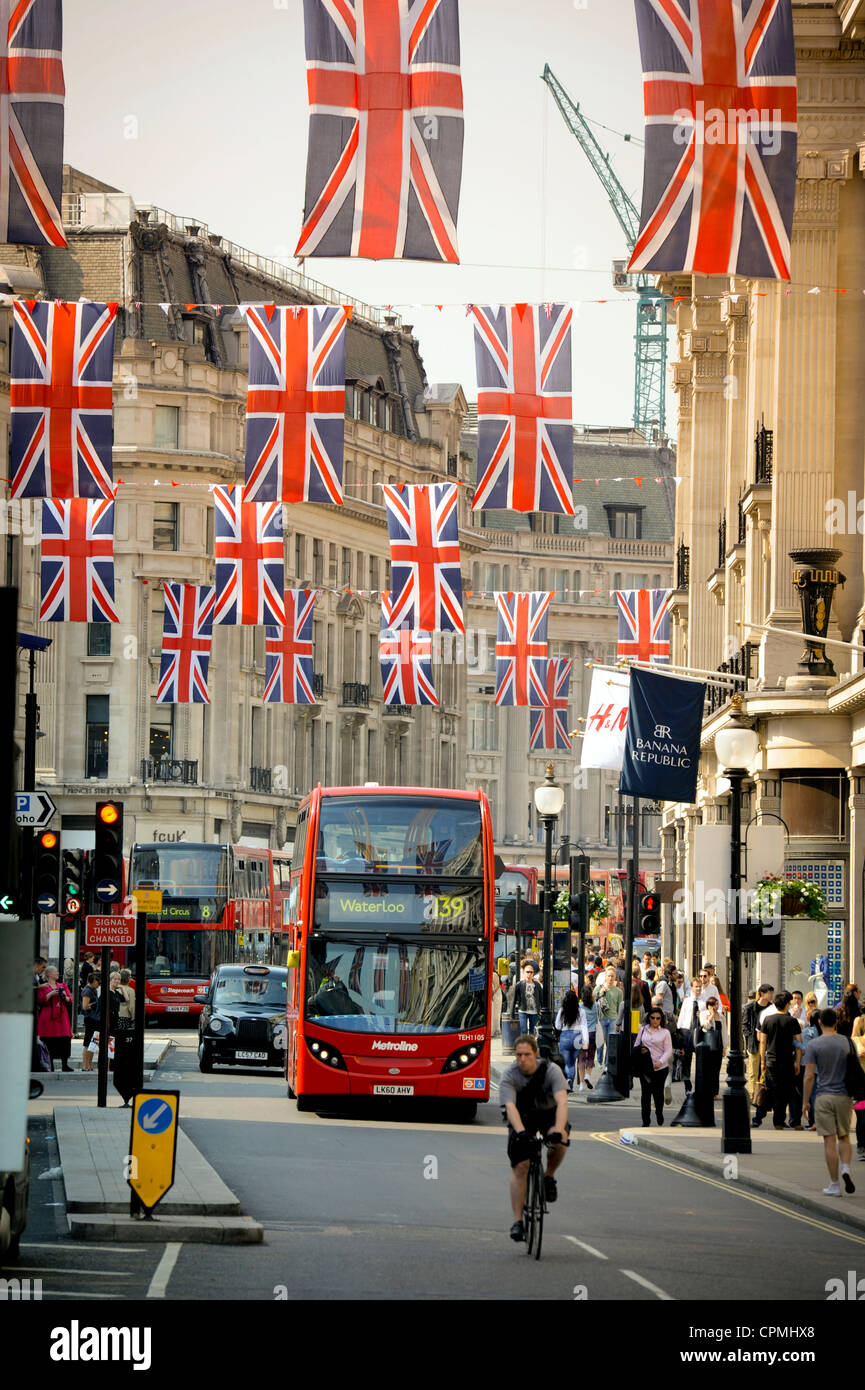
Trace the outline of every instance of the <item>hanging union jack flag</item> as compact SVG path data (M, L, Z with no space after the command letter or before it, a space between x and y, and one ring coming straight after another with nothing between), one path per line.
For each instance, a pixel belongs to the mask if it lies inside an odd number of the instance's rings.
M346 309L339 307L266 306L246 308L249 331L249 374L247 412L245 501L314 501L342 504L345 401Z
M618 608L617 658L628 658L656 664L669 662L671 653L670 634L670 590L639 590L615 591Z
M352 256L380 259L398 258L457 262L456 227L462 167L463 119L457 0L304 0L310 122L304 221L296 256Z
M215 624L242 625L272 624L283 626L285 621L284 596L284 557L281 503L249 503L242 501L242 489L214 487L215 521L216 593L214 619Z
M119 621L114 599L114 502L105 500L69 499L43 501L42 512L40 621L62 621L102 623Z
M791 0L635 0L643 69L646 140L641 225L629 267L632 271L677 271L790 279L790 243L796 183L797 137L797 100Z
M531 709L531 730L530 745L532 749L568 750L571 746L567 725L568 698L572 661L561 658L548 660L545 682L547 705Z
M0 63L3 73L0 94L0 117L5 134L0 133L0 243L66 246L60 211L62 181L65 89L62 62L62 0L6 0L0 7Z
M458 526L458 489L454 484L414 485L383 485L383 491L387 513L392 568L393 626L432 632L438 630L464 631Z
M316 597L315 590L290 589L285 591L285 626L268 625L266 631L266 663L264 699L264 703L314 704L313 637L313 614Z
M496 654L496 705L547 707L547 613L552 595L548 592L495 593L498 615Z
M11 415L10 458L13 497L112 497L112 383L116 303L13 302L14 319L10 391Z
M511 306L471 306L475 321L475 344L478 387L478 441L477 486L472 509L509 509L519 511L541 511L574 515L571 341L572 308L560 304L538 307L522 304Z
M385 705L438 705L432 670L432 641L430 633L392 626L393 610L390 592L386 591L381 594L382 613L379 649L383 689L383 701Z
M209 703L208 673L212 642L213 615L215 596L213 586L199 586L167 582L163 586L164 608L161 662L156 700L162 703Z

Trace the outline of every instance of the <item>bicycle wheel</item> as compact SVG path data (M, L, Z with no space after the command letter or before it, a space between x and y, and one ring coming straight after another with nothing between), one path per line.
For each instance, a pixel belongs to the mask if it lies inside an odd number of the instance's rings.
M542 1180L540 1159L536 1156L532 1159L527 1179L526 1194L524 1209L524 1220L526 1235L526 1252L528 1256L532 1255L538 1232L538 1218L540 1206L540 1184Z
M538 1160L536 1217L535 1224L535 1259L540 1260L543 1232L544 1216L546 1208L546 1203L544 1191L544 1181L543 1172L540 1160Z

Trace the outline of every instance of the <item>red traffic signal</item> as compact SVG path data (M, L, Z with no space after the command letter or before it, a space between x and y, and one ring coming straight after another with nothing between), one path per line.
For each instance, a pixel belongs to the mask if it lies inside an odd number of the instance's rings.
M649 891L642 894L640 900L640 917L639 924L641 936L660 936L661 932L660 905L660 898L658 894Z

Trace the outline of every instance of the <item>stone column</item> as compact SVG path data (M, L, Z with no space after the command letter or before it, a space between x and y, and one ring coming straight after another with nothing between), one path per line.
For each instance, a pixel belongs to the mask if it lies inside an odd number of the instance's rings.
M863 890L863 866L865 862L865 769L859 767L847 769L849 791L848 872L849 879L847 896L848 916L843 949L844 981L861 978L862 961L865 956L865 938L863 934L863 914L865 910L865 894Z
M694 278L690 334L685 334L685 351L693 360L692 463L686 539L690 549L690 606L689 664L710 670L718 665L722 648L720 612L713 598L706 592L705 582L718 565L718 523L725 506L724 466L727 449L727 404L725 397L727 373L727 329L722 321L718 293L725 285L715 277L698 276Z

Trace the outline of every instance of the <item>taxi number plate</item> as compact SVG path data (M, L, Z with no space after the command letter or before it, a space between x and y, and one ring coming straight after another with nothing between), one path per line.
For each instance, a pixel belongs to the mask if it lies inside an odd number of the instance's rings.
M396 1096L409 1096L414 1094L415 1090L414 1086L410 1085L396 1085L381 1084L373 1086L373 1095Z
M267 1060L268 1053L264 1052L242 1051L237 1051L235 1055L238 1060Z

